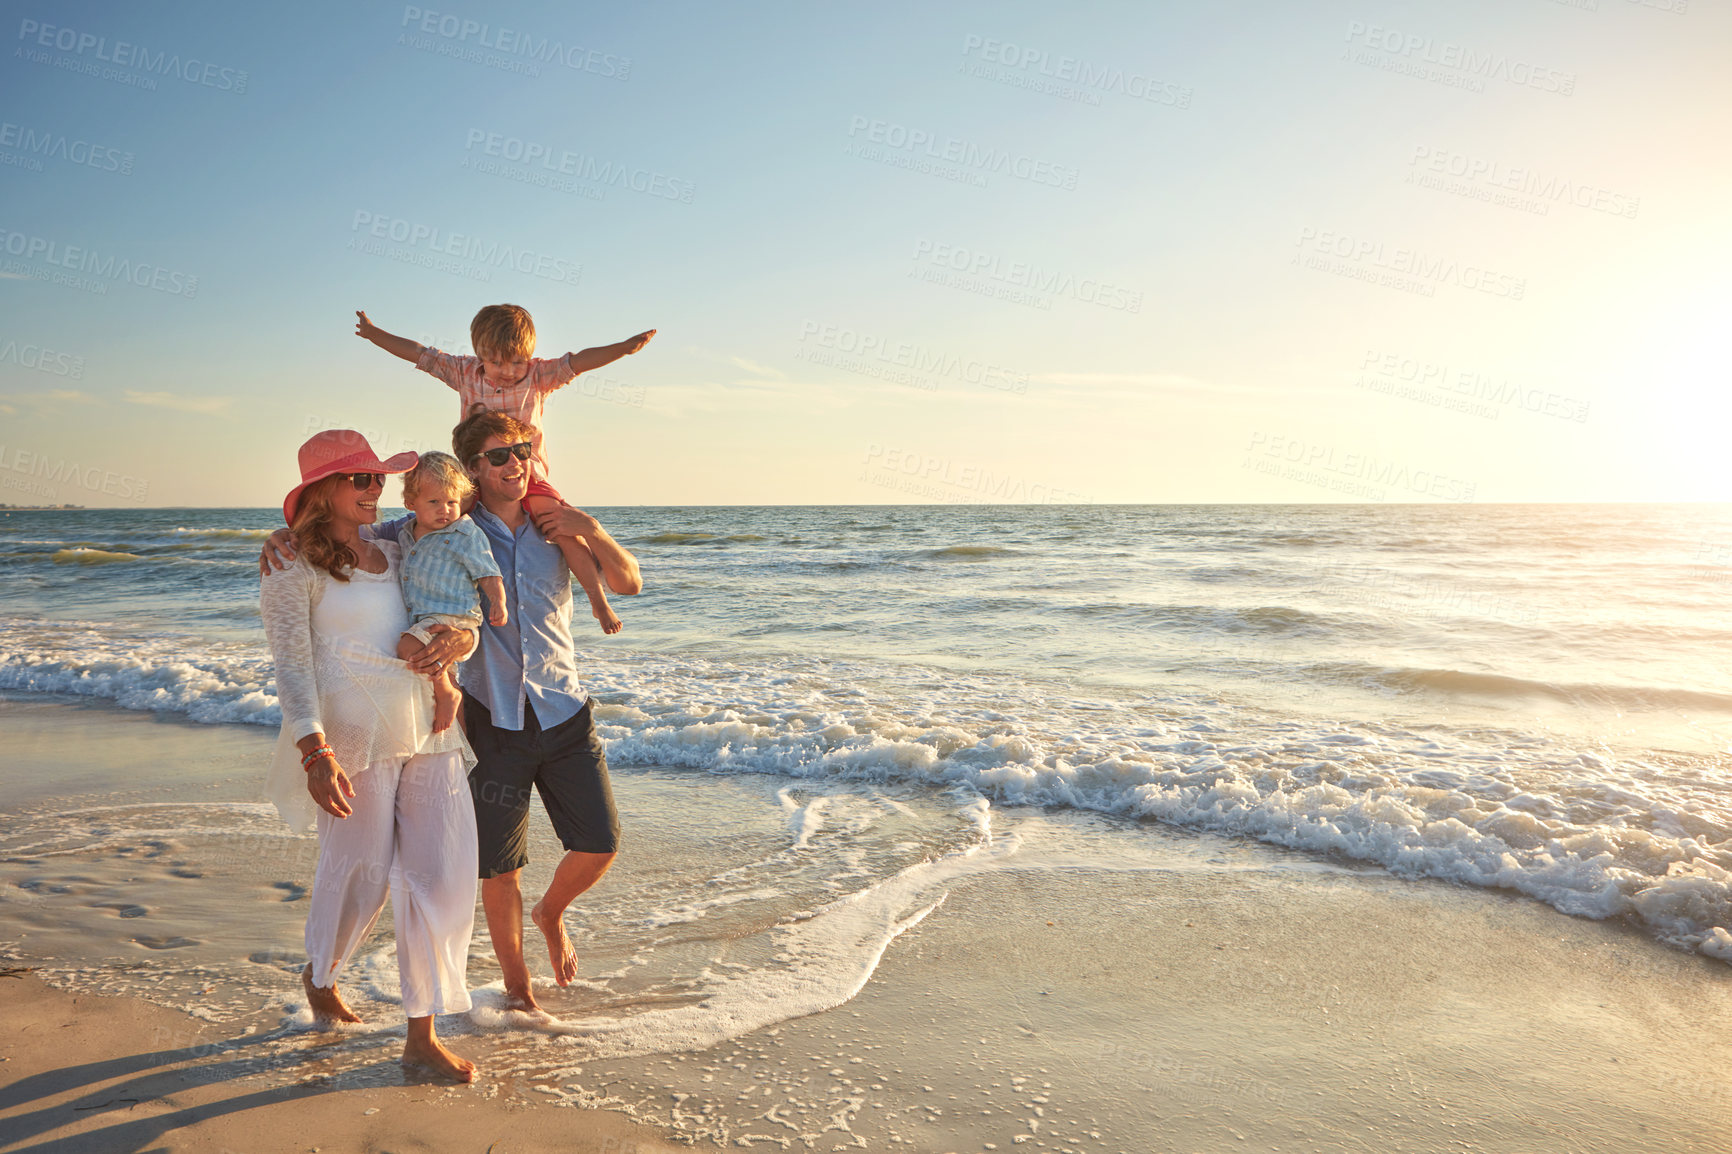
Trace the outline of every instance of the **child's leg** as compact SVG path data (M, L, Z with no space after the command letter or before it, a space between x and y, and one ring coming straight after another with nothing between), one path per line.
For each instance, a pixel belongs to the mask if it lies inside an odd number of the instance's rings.
M450 727L455 719L461 702L461 694L454 682L454 669L448 668L429 678L432 684L434 703L433 732L442 732ZM425 647L425 643L410 633L400 635L396 653L400 660L410 660Z
M623 623L612 610L606 598L599 566L585 541L579 537L561 535L553 538L553 542L561 551L570 569L587 596L594 616L606 634L617 634L623 627ZM559 508L559 502L547 497L531 495L523 502L525 509L532 515Z
M622 630L623 623L612 610L606 596L599 567L585 540L580 537L568 537L555 540L588 599L593 613L605 634L616 634Z

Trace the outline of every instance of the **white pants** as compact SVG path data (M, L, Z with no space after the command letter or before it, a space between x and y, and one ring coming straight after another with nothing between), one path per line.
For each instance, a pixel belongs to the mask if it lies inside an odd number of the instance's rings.
M477 889L477 834L472 800L458 751L378 762L350 779L356 791L350 817L339 819L321 810L317 816L320 847L304 938L315 985L328 988L374 925L389 893L392 905L403 1008L407 1018L466 1011L472 1006L466 985L466 967Z

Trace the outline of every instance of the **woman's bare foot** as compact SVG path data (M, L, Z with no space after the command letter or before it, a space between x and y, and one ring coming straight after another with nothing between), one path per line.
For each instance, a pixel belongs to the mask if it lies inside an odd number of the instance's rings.
M541 902L537 902L531 911L531 918L546 938L551 963L557 985L564 988L577 976L577 957L560 915L545 913Z
M449 728L455 720L462 700L461 692L453 685L447 670L432 678L434 701L434 714L432 728L435 733L442 732Z
M315 1020L324 1023L341 1022L359 1024L363 1020L348 1008L341 998L335 985L324 989L314 986L312 979L312 967L310 961L302 972L303 985Z
M623 622L612 610L610 605L603 599L600 603L592 602L592 614L598 620L604 633L610 635L616 634L623 629Z
M401 1061L406 1070L425 1072L440 1078L463 1083L475 1082L477 1076L474 1064L449 1050L435 1036L422 1038L411 1036L406 1042Z

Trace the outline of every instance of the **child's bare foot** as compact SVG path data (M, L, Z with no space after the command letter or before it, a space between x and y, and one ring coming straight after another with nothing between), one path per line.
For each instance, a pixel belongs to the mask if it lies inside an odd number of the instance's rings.
M592 605L592 613L598 621L604 633L610 635L616 634L623 629L623 623L611 609L610 605L604 602L598 605Z
M577 956L564 926L562 916L544 911L542 903L538 901L531 911L531 918L546 938L552 967L557 985L564 988L577 976Z
M449 1050L435 1038L411 1038L406 1042L401 1061L406 1070L429 1073L439 1078L466 1083L474 1082L477 1076L474 1064Z
M335 1022L360 1024L362 1020L348 1008L341 998L335 985L324 989L315 986L312 981L312 967L310 961L302 972L303 986L316 1021L328 1024Z
M462 698L461 692L454 686L446 671L432 678L434 698L434 714L432 728L435 733L442 732L450 727L455 720Z

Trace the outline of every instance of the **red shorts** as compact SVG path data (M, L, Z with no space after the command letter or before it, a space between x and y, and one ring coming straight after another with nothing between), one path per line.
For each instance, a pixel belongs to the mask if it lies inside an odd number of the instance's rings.
M563 497L544 480L536 479L532 477L527 486L526 495L520 505L528 512L528 503L531 499L540 497L549 498L559 504L564 504Z

